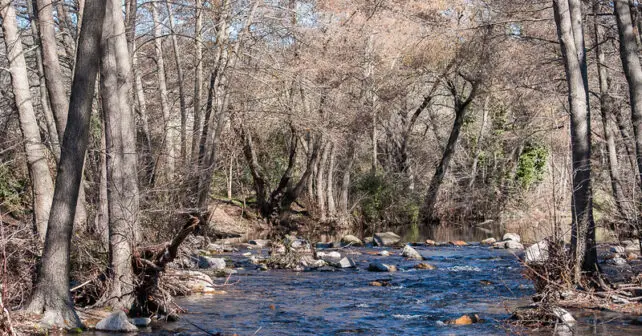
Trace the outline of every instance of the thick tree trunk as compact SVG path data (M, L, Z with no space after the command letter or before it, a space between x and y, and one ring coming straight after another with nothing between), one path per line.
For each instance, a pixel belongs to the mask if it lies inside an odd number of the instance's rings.
M597 271L597 255L595 245L595 224L593 219L590 158L591 153L590 126L590 117L588 101L586 56L584 50L583 31L581 15L581 4L579 0L553 0L555 19L564 62L569 93L568 96L571 115L572 164L573 168L572 214L573 220L571 239L571 251L574 269L573 274L575 282L580 282L583 272L592 272Z
M33 7L33 1L26 1L27 7L30 17L30 26L34 41L37 47L35 54L39 77L40 103L47 127L47 133L49 137L49 142L51 150L58 163L60 156L60 139L57 132L56 123L49 101L47 91L42 56L40 49L39 30L37 26L37 13Z
M620 39L620 54L625 76L629 86L629 90L631 110L631 117L633 128L635 143L636 161L638 169L638 176L640 180L640 186L642 186L642 69L640 63L635 37L633 24L631 18L630 9L627 0L615 0L614 5L615 13Z
M327 196L328 214L331 219L336 217L336 205L334 197L334 170L336 154L336 145L333 143L329 143L332 147L330 154L330 160L328 168L327 185Z
M53 16L53 7L52 0L36 0L38 14L40 37L45 80L51 105L56 122L59 138L62 139L67 121L68 105L67 94L64 87L62 72L58 57L55 33L56 33L56 25Z
M191 151L192 163L197 162L198 158L199 147L202 125L202 117L201 104L203 80L202 47L202 0L195 0L195 71L194 93L193 102L193 113L192 144Z
M171 34L171 39L177 70L179 90L179 103L181 112L180 131L180 153L182 162L187 162L187 110L183 79L184 79L182 63L176 34L174 30L174 19L169 0L165 0L165 3L168 15L169 26Z
M43 255L33 296L28 310L37 313L44 313L44 322L48 325L66 328L74 328L83 326L74 310L69 288L70 254L70 246L79 187L82 180L83 163L89 137L89 126L97 74L102 26L94 23L103 21L105 7L101 1L87 0L83 28L80 34L76 64L78 70L74 75L70 100L69 119L64 136L51 216L49 220ZM4 6L10 1L2 0L3 15L10 6ZM7 24L7 17L3 16L3 23Z
M34 218L36 230L41 240L45 239L54 189L52 180L47 161L46 149L42 142L31 98L27 68L17 24L15 9L9 0L0 0L0 14L2 18L3 38L7 53L15 103L18 110L20 125L24 140L24 146L32 185Z
M611 188L618 214L621 220L627 217L624 207L624 196L620 180L617 153L612 126L611 116L615 111L614 99L611 94L610 81L608 70L605 64L605 56L600 41L600 37L603 33L596 14L599 12L599 2L595 1L593 8L593 24L594 42L597 59L596 63L598 72L600 95L599 97L603 131L606 142L608 153L607 157L608 161L608 167L611 183Z
M132 248L136 243L138 232L139 195L137 181L137 168L135 132L135 124L130 102L131 78L131 67L125 34L125 28L119 0L108 0L104 26L104 37L102 43L101 89L106 133L107 170L110 260L108 289L99 303L120 309L129 309L134 299L133 293Z
M100 169L99 192L99 197L94 223L94 233L99 237L104 249L107 251L109 248L109 220L108 203L107 170L106 141L106 132L104 119L101 122L102 125L100 155Z
M176 139L175 128L175 122L173 114L169 105L168 95L166 81L166 75L164 61L162 41L162 27L159 20L157 6L156 2L150 4L152 13L154 28L154 36L155 40L157 71L159 86L160 99L164 125L164 156L166 165L164 170L167 180L170 181L175 177L175 143Z

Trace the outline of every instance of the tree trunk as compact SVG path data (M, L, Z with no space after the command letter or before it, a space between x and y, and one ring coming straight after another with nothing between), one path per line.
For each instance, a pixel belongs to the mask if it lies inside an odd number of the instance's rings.
M56 25L53 16L53 7L52 0L36 0L39 24L40 38L45 80L51 105L56 122L59 139L62 139L67 121L68 105L67 94L64 87L62 72L58 57L55 33L56 33Z
M195 58L195 78L194 87L193 110L193 127L192 132L193 134L191 152L192 162L197 162L199 149L199 140L201 135L202 121L201 101L202 95L203 78L202 49L202 0L195 0Z
M323 146L323 152L318 166L316 179L317 181L317 203L319 210L320 219L322 222L326 220L326 208L327 190L326 188L324 174L327 163L328 156L330 151L331 144L328 140Z
M164 170L166 175L167 181L171 181L175 174L175 144L176 138L174 126L174 117L169 105L163 52L162 39L162 27L159 20L156 2L150 4L152 13L154 28L154 35L158 70L157 71L159 86L161 107L162 111L164 126L164 138L165 152L164 154L166 166Z
M177 38L174 29L174 19L170 4L168 0L165 0L165 4L167 9L170 32L171 32L171 38L173 49L177 70L179 90L179 103L181 112L180 137L180 153L182 162L187 162L187 110L183 79L184 79L183 70Z
M137 169L135 131L135 124L130 102L131 78L131 68L120 1L116 0L108 0L104 26L103 51L101 73L101 87L106 136L109 230L110 253L109 286L100 303L119 309L129 309L134 300L133 292L132 247L137 243L138 227L139 197L137 181Z
M142 80L140 72L138 69L138 56L135 50L135 40L133 43L134 54L132 56L134 81L135 87L135 97L137 102L138 114L140 119L141 131L143 138L143 150L145 177L144 182L149 185L153 185L154 181L155 161L152 146L147 110L145 94Z
M599 99L603 130L608 152L608 167L611 183L611 188L615 203L617 212L621 219L627 218L624 206L624 196L620 180L617 153L612 126L611 116L615 110L614 99L611 94L610 81L608 70L605 64L605 56L600 41L600 37L603 33L596 14L599 13L599 2L595 1L593 7L593 24L594 42L597 61L596 63L598 74L600 94Z
M9 0L1 0L0 5L0 14L2 18L3 38L7 52L15 103L18 110L21 131L23 135L25 152L32 185L34 218L35 228L41 240L45 239L52 201L53 193L53 184L46 157L46 149L42 142L37 121L31 99L28 74L22 45L17 24L15 9Z
M333 191L334 183L334 171L336 152L336 145L333 143L329 143L332 147L330 154L330 160L328 169L327 184L327 194L328 214L331 219L336 217L336 205L334 197L334 189Z
M341 216L345 218L349 218L349 194L351 179L351 172L355 157L356 152L354 146L356 145L352 143L349 146L347 158L347 163L344 171L341 188L339 205Z
M593 219L590 158L591 154L590 125L590 115L588 101L586 56L584 50L583 31L581 15L581 4L579 0L553 0L555 19L564 62L569 93L568 97L571 115L572 164L573 168L572 214L573 222L571 236L571 252L573 260L573 276L576 283L581 280L583 272L592 272L597 271L597 255L595 245L595 224Z
M83 327L74 310L69 288L70 254L70 246L79 187L82 180L83 161L89 140L89 126L99 61L100 40L102 26L94 23L103 21L105 7L101 1L87 0L83 28L80 34L76 64L78 70L74 74L70 101L69 122L64 135L53 203L40 267L34 293L28 310L37 313L44 313L44 322L48 325L66 328ZM7 24L7 8L8 0L2 0L3 23ZM8 22L15 24L15 20ZM5 30L5 37L9 36Z
M64 0L55 1L58 23L58 29L62 38L63 45L66 55L69 60L70 68L74 70L75 52L75 48L76 38L72 34L72 26L71 19L66 8L65 7Z
M642 69L640 63L638 50L632 23L629 5L627 0L615 0L614 3L615 14L620 38L620 55L626 79L629 86L629 90L631 110L631 117L633 128L635 143L636 161L638 169L638 177L640 180L640 186L642 186Z
M104 118L101 118L102 132L101 136L100 159L100 164L99 197L98 204L94 221L94 233L98 235L104 249L108 252L109 246L109 217L108 208L107 173L106 138L106 132Z
M490 96L486 98L483 110L482 122L480 128L476 141L474 154L473 161L471 169L470 180L468 186L470 190L474 185L477 173L478 165L479 158L481 154L481 143L482 143L488 117L488 105L490 98Z
M33 1L26 1L27 7L30 17L30 23L32 35L37 48L35 51L35 55L39 77L40 103L47 127L47 133L49 137L49 142L51 150L57 162L60 160L60 139L57 132L55 119L48 99L42 56L40 49L39 32L37 25L37 13L33 7Z

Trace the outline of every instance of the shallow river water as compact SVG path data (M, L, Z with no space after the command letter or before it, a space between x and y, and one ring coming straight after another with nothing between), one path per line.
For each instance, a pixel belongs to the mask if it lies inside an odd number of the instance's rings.
M224 289L228 294L209 296L194 296L180 299L178 303L189 311L179 322L158 325L140 334L153 335L205 335L209 334L236 335L507 335L515 332L503 321L510 316L509 309L526 304L534 291L532 285L522 277L520 266L511 252L504 250L492 250L482 246L463 247L416 247L429 263L436 266L436 270L415 270L411 267L418 262L406 261L398 255L399 250L391 250L394 254L388 257L375 256L364 253L375 249L341 249L357 262L357 268L332 272L297 272L274 270L241 272L231 278L238 283ZM642 335L642 327L631 326L625 316L601 314L582 314L576 335ZM376 259L401 267L397 273L375 273L366 271L369 262ZM456 318L466 313L477 313L483 320L479 323L463 326L445 325L441 322ZM367 284L374 280L388 280L392 285L388 287L374 287ZM546 335L535 331L526 331L526 334ZM229 257L235 260L244 258L236 254Z

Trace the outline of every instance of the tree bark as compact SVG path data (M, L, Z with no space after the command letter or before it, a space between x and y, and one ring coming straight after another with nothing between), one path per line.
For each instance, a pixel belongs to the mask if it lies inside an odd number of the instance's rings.
M573 220L571 236L571 253L573 260L573 275L575 283L579 283L584 272L597 272L597 255L595 245L595 225L593 217L590 155L591 157L590 122L590 116L588 100L588 92L586 59L581 14L581 4L579 0L553 0L556 25L564 63L569 93L568 95L571 117L572 164L573 168L572 215Z
M348 151L346 168L345 166L342 181L339 205L341 216L345 218L349 218L349 192L351 180L351 172L354 161L356 151L354 147L355 145L354 143L350 143Z
M154 179L155 163L152 145L148 117L145 93L140 72L138 69L138 56L135 50L135 40L132 47L134 53L132 56L133 70L135 89L135 94L138 110L138 114L140 119L141 131L143 138L143 150L145 177L144 181L148 185L154 185Z
M109 281L107 290L100 303L120 309L129 309L134 300L133 289L132 248L138 240L139 192L137 182L137 168L135 130L135 124L130 102L131 78L131 67L125 34L125 27L119 0L108 0L104 26L104 37L102 43L101 87L106 134L109 229L110 255Z
M479 158L481 154L481 143L482 143L488 117L488 104L491 97L487 97L484 105L483 112L482 121L478 135L476 141L474 154L473 161L471 169L470 180L468 184L468 188L471 189L474 185L477 173L478 165Z
M56 122L59 138L62 139L67 121L68 105L67 94L64 87L62 72L58 57L55 33L56 27L53 15L53 7L52 0L36 0L38 14L40 37L42 55L46 86L48 91L48 95Z
M194 87L193 110L193 126L192 130L193 134L191 152L192 162L197 162L198 158L199 147L202 125L202 117L201 104L203 80L202 47L202 0L195 0L195 63L195 78Z
M324 173L326 168L327 161L330 150L331 144L328 140L323 146L323 152L318 166L316 179L317 181L317 204L318 206L320 219L322 222L326 220L326 207L327 191L325 183Z
M99 163L100 167L98 204L94 221L94 233L98 235L105 251L108 251L109 247L109 224L107 174L106 136L106 131L104 119L101 115L101 128L100 161Z
M71 19L67 10L65 7L64 0L55 0L55 6L57 15L58 23L58 29L62 38L63 45L65 52L66 56L69 60L70 69L74 69L75 53L75 48L76 38L72 34L73 29L72 28Z
M624 205L624 196L620 180L617 153L612 126L611 116L615 111L614 97L611 95L610 80L608 70L605 64L605 56L600 41L600 37L603 33L596 14L599 13L599 2L595 0L593 8L593 28L595 49L597 61L596 63L598 74L600 94L599 98L603 132L606 142L608 153L607 157L608 161L608 167L611 183L611 189L615 203L617 212L621 220L627 217Z
M175 142L176 140L174 116L169 105L163 52L162 39L162 28L159 20L157 8L157 2L150 3L152 13L154 28L154 34L157 62L157 73L159 85L161 107L162 111L164 126L164 144L165 150L164 154L166 166L164 170L168 181L171 181L175 175Z
M187 112L186 99L184 89L183 78L184 80L183 70L177 38L174 28L174 19L169 0L165 0L165 3L168 15L169 26L171 34L171 38L173 49L177 70L179 90L179 103L181 112L180 137L180 154L182 162L187 162Z
M64 134L60 161L51 214L49 220L43 255L33 296L29 308L30 312L44 313L44 322L48 325L65 328L83 327L74 310L69 287L70 257L69 253L78 193L82 177L83 162L89 139L89 126L99 61L100 42L102 26L95 22L102 22L105 8L101 1L87 0L83 28L80 34L76 64L78 70L74 74L69 109L69 120ZM9 0L2 0L3 13L7 11ZM3 14L3 22L8 22Z
M328 214L331 219L336 216L336 205L334 197L334 170L336 154L336 145L333 143L329 143L332 147L330 153L330 160L328 168L327 185L327 196Z
M639 55L635 38L634 29L631 17L629 5L627 0L614 0L614 8L620 40L620 55L626 79L629 87L629 91L631 110L631 115L635 144L636 162L638 170L638 178L642 187L642 69L640 64Z
M37 13L33 7L33 1L26 1L27 7L30 17L30 23L32 35L37 48L35 51L35 56L38 69L39 79L40 103L44 117L46 122L49 139L50 148L57 162L60 160L60 139L57 132L55 119L49 102L42 58L42 54L40 50L39 30L38 27Z
M24 147L32 186L33 198L34 222L36 230L41 240L45 239L54 189L53 184L46 157L46 149L42 142L31 98L27 68L16 18L16 12L10 0L1 0L0 5L0 14L2 18L3 38L7 52L15 103L18 110L20 125L24 140Z

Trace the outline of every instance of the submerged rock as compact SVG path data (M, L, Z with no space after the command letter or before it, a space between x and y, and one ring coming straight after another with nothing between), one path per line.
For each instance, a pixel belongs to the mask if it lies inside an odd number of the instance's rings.
M140 317L136 318L131 318L130 317L129 322L137 327L144 328L150 325L151 323L151 319L147 317Z
M503 236L502 240L505 241L511 240L517 242L521 242L521 238L518 234L514 233L507 233Z
M434 246L438 243L437 242L433 240L428 239L425 241L426 245L430 246Z
M374 241L375 245L380 246L389 246L394 245L400 242L401 241L401 237L396 234L392 232L385 232L383 233L375 233L374 237Z
M480 317L476 314L466 314L456 319L450 320L446 322L447 324L456 325L469 325L471 324L480 322Z
M425 263L420 263L414 266L415 269L424 270L432 270L436 269L436 267L432 265Z
M113 313L96 324L96 330L104 331L125 332L135 332L139 330L134 324L130 323L126 315L123 311L119 311Z
M623 265L627 263L627 262L625 259L618 256L616 257L615 257L606 261L608 264L617 265Z
M369 264L368 271L375 272L395 272L397 271L397 267L393 265L390 265L377 262L373 262Z
M378 252L378 255L383 256L385 257L390 256L390 252L386 250L385 250Z
M548 260L549 254L549 244L547 240L544 240L527 248L525 252L525 257L524 261L527 263L540 263Z
M199 256L198 260L198 264L199 268L204 269L222 270L222 269L226 268L226 263L224 259L222 258L214 258L206 256Z
M324 260L326 259L324 258L332 258L337 259L342 257L342 256L339 252L335 251L330 251L332 252L317 252L317 258Z
M496 243L496 239L491 237L492 238L488 238L481 241L481 244L486 245L494 245L492 244Z
M346 236L342 237L341 242L343 244L353 246L362 246L364 245L362 241L357 237L353 235L344 235Z
M415 249L408 245L407 245L403 248L402 255L403 256L410 259L418 260L422 260L424 259L419 252L418 253Z

